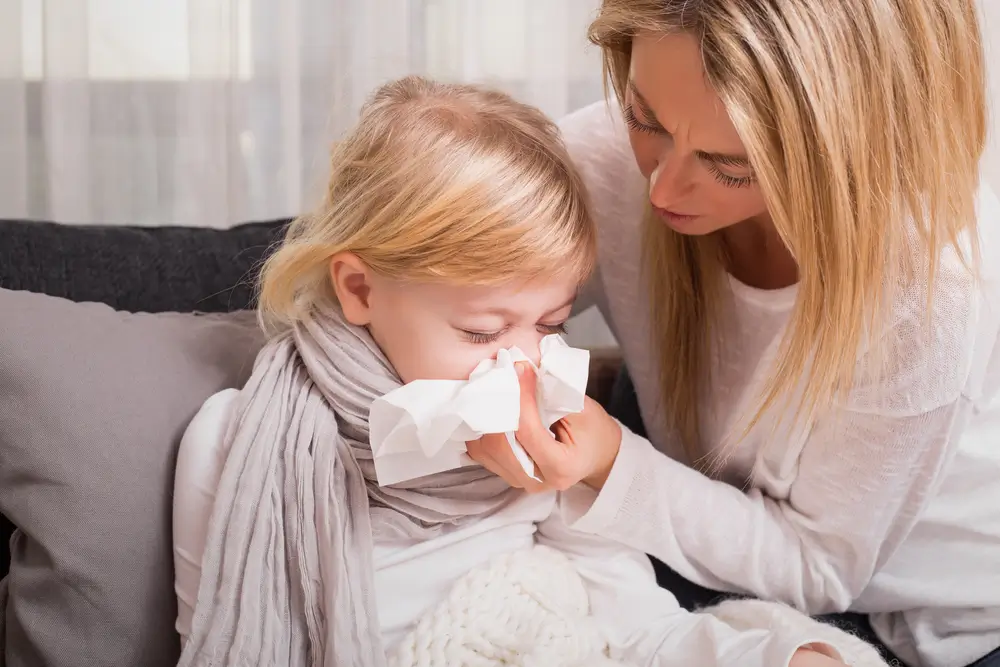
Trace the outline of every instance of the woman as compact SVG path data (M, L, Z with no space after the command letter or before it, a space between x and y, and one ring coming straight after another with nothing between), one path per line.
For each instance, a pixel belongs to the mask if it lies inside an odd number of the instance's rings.
M710 589L783 601L815 615L849 610L869 615L877 637L906 665L1000 665L1000 292L996 267L985 259L1000 258L1000 203L978 183L986 129L983 53L972 0L839 0L835 3L782 0L605 0L589 36L600 48L619 105L590 107L564 120L562 130L594 200L601 252L595 297L623 347L650 441L622 428L595 403L561 423L554 438L524 409L519 439L537 464L543 484L526 477L501 439L490 436L468 445L471 455L513 485L530 489L571 488L560 502L573 527L622 542L655 556L685 578Z

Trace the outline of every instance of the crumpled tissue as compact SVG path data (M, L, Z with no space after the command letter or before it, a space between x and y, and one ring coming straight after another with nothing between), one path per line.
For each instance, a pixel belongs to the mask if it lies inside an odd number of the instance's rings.
M466 442L491 433L505 433L513 452L527 474L537 480L534 463L514 436L520 417L520 392L515 362L526 361L536 370L537 403L542 423L548 427L567 415L582 411L589 370L589 351L570 347L559 335L548 335L540 341L540 363L537 368L517 346L499 351L496 358L482 361L465 381L439 380L415 380L375 400L369 414L370 440L379 486L386 486L443 471L476 464L466 453Z

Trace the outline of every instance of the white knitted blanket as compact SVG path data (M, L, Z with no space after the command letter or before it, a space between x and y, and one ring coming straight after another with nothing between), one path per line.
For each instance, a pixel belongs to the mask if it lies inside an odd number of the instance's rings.
M583 581L566 555L545 546L504 555L460 579L443 602L429 611L390 656L389 667L500 667L606 667L626 665L608 657L604 636L589 614L588 595ZM712 614L737 629L765 628L821 640L835 647L849 665L856 667L886 667L873 647L847 633L814 620L786 606L754 600L732 600L699 612Z
M396 649L389 661L390 667L491 667L498 666L535 667L606 667L623 665L606 657L606 644L600 631L588 615L589 607L588 596L582 580L568 558L556 550L543 546L500 556L485 567L473 571L458 581L444 601L428 612Z

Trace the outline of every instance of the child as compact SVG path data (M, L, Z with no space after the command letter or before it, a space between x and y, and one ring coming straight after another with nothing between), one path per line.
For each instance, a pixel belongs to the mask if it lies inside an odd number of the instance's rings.
M646 555L566 528L552 494L526 495L479 467L460 468L384 488L377 485L366 421L373 400L417 378L465 380L479 362L515 345L537 360L540 338L563 330L577 292L594 265L594 237L584 190L554 127L541 113L497 92L408 78L383 86L364 110L359 124L335 149L325 205L319 213L297 221L261 274L261 320L276 333L258 357L252 377L242 391L228 390L209 399L187 430L179 453L175 499L175 555L183 665L454 665L458 664L842 665L827 656L858 649L851 639L778 606L751 602L749 619L735 602L712 613L687 614L656 582Z

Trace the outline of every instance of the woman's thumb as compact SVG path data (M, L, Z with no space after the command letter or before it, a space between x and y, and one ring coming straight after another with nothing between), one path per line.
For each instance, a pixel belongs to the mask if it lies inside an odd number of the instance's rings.
M520 420L518 433L530 441L542 433L547 433L547 429L542 424L537 403L537 376L531 365L525 362L519 362L515 365L520 385Z

